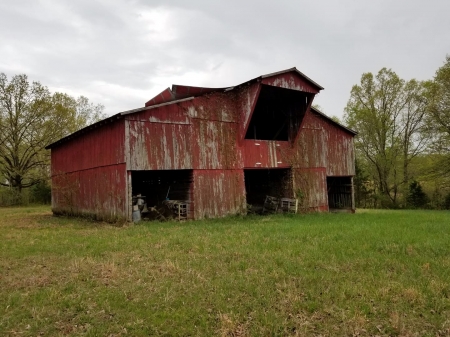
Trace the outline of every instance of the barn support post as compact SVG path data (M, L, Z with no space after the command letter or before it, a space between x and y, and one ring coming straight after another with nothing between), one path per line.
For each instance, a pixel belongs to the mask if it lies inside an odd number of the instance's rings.
M131 171L127 171L127 214L128 221L132 221L132 176Z

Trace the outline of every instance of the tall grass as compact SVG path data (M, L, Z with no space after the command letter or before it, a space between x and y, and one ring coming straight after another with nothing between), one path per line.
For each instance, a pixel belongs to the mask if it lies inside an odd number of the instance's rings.
M180 223L143 223L119 227L73 219L52 217L47 207L0 209L0 335L76 335L99 336L107 335L228 336L305 336L374 336L450 336L450 213L435 211L366 211L355 214L322 214L236 218Z

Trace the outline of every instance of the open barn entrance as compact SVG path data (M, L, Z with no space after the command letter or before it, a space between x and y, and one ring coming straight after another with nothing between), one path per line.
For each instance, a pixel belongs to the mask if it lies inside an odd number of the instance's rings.
M244 174L248 212L262 214L270 209L276 211L282 198L292 198L292 175L290 169L244 169ZM270 200L273 200L273 207L270 206ZM268 197L274 198L269 200ZM278 205L274 203L278 201Z
M351 177L327 177L327 184L328 198L329 210L332 211L346 210L350 211L353 209L352 200L352 181Z
M312 94L294 90L266 85L262 85L254 111L252 115L245 139L268 140L286 141L295 139L306 111L308 105L312 99Z
M132 187L133 211L138 208L141 213L142 218L156 219L177 218L181 220L185 219L189 217L189 206L191 198L192 180L192 170L152 170L148 171L132 171Z

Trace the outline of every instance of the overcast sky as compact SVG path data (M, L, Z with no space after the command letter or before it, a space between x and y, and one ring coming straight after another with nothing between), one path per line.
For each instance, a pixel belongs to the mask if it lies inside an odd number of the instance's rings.
M314 100L329 115L342 116L352 85L357 84L363 72L376 72L383 67L391 68L402 78L423 80L431 78L450 52L450 0L378 0L374 1L346 0L287 1L281 0L237 1L189 0L170 1L108 0L1 0L0 5L0 71L10 76L23 73L49 87L53 91L65 92L75 96L86 95L92 102L104 104L107 115L143 106L146 101L173 84L219 87L235 85L264 74L290 68L294 66L325 88Z

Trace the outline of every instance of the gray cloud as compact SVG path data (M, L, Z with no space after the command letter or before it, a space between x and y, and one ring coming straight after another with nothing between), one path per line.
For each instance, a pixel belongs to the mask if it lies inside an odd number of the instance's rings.
M447 36L450 29L450 2L437 0L428 1L410 0L365 2L353 0L293 1L187 1L63 0L19 1L0 3L0 71L8 74L27 73L31 79L40 81L51 89L89 97L92 101L104 104L109 114L141 106L149 99L173 83L203 86L225 86L237 84L259 75L295 66L323 86L326 90L315 99L328 114L341 116L352 85L357 83L363 72L376 72L383 67L391 68L404 78L429 79L443 62L446 54L450 52L450 41Z

